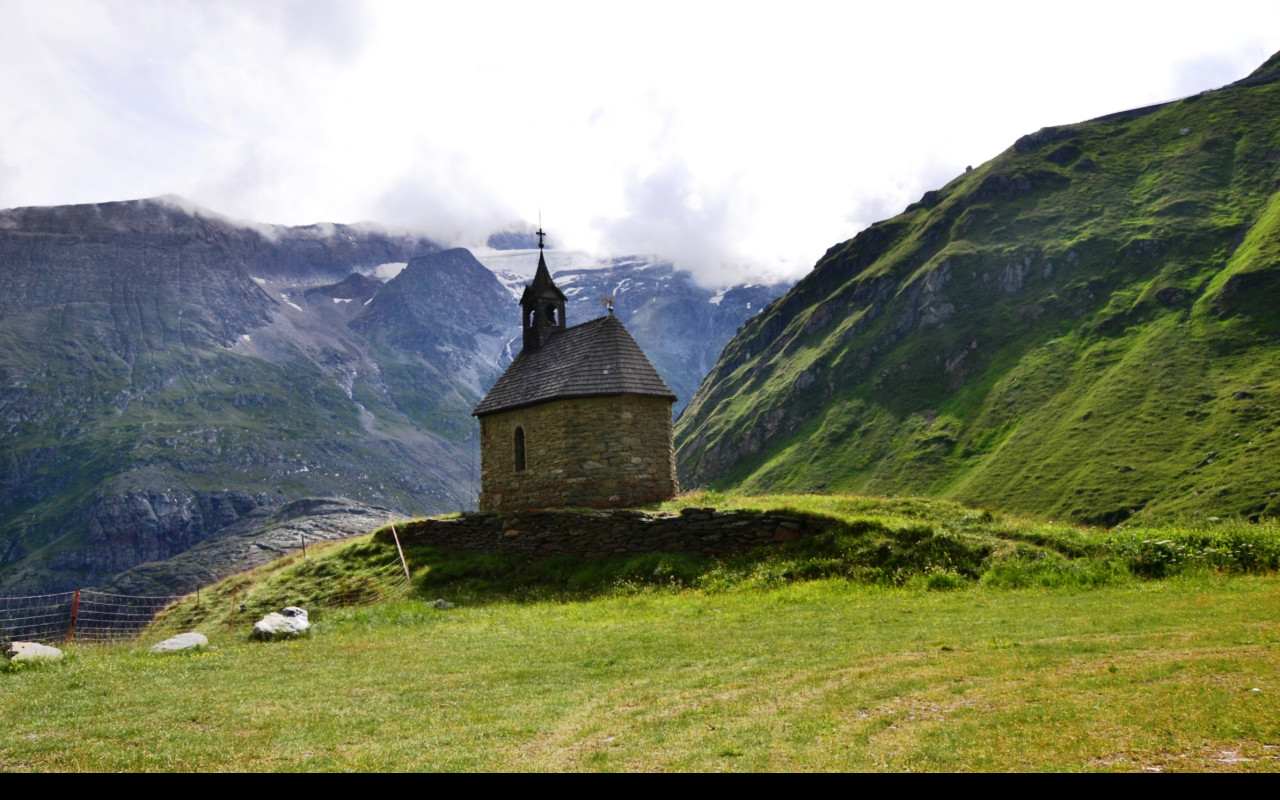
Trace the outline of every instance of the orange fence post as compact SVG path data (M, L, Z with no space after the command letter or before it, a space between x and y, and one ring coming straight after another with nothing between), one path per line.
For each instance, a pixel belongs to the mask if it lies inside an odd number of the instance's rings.
M81 590L77 589L74 594L72 607L70 617L69 628L66 641L71 642L75 632L76 624L78 613L78 609L80 601Z

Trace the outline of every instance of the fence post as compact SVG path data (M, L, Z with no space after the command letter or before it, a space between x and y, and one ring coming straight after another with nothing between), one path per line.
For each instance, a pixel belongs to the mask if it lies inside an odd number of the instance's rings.
M74 635L75 631L81 594L81 590L77 589L74 594L68 631L66 641L70 643Z
M410 582L410 589L412 588L411 583L411 576L405 560L399 539L396 531L395 524L391 523L390 525L399 556L406 578L406 580Z

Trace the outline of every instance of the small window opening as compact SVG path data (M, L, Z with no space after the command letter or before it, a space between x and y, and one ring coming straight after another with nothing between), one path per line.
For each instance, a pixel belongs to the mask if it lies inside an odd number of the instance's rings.
M515 471L522 472L526 469L525 446L525 435L522 427L515 428L514 441Z
M553 326L557 324L556 317L556 310L554 306L548 305L545 311L548 324Z

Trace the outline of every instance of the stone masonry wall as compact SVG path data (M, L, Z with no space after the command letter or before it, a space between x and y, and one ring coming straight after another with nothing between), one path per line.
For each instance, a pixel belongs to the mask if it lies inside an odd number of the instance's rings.
M678 489L675 473L670 400L662 398L627 395L610 397L564 399L481 417L482 489L478 505L481 511L566 507L625 507L661 501L673 497ZM515 431L518 425L524 429L526 464L524 472L515 471Z
M831 518L778 512L720 512L713 508L688 508L675 515L646 513L628 510L567 512L478 513L445 520L432 519L396 524L396 529L401 541L494 554L539 558L558 556L603 557L654 552L691 552L714 556L746 551L759 546L796 539L824 532L838 523ZM389 541L392 537L386 531L378 537Z

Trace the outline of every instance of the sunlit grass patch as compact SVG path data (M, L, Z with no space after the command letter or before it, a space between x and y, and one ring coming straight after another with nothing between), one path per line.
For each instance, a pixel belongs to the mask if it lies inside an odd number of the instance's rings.
M215 631L208 652L165 659L126 647L72 648L73 658L55 668L1 674L0 768L24 770L990 770L1276 770L1280 733L1280 691L1273 668L1280 643L1278 578L1205 574L1154 582L1134 581L1095 588L996 589L970 584L962 591L933 591L823 579L768 588L743 585L713 594L689 589L437 609L415 598L329 611L308 640L272 645L247 642L240 631Z
M44 668L0 671L0 768L16 770L718 770L1276 770L1280 760L1280 692L1274 666L1280 653L1280 579L1264 569L1276 532L1265 525L1106 532L915 498L698 495L672 505L789 509L831 515L841 523L829 533L716 560L687 553L656 553L623 558L534 561L424 547L406 547L414 595L316 609L312 637L264 645L246 639L258 610L334 596L332 590L400 565L394 546L363 539L313 549L205 589L199 606L175 608L153 636L186 622L211 637L206 651L175 657L149 655L145 645L70 647L68 660ZM1265 555L1179 561L1156 577L1140 568L1148 551L1129 548L1150 541Z

